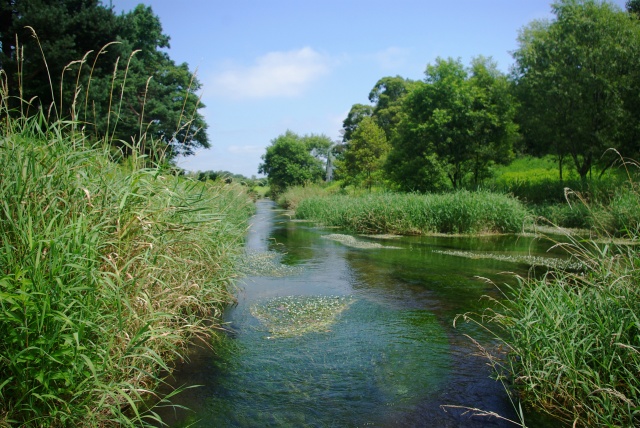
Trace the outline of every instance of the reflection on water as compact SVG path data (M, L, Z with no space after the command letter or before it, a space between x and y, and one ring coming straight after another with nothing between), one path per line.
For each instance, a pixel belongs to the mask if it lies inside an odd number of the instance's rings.
M315 228L312 224L292 222L269 201L260 201L247 240L247 252L277 252L274 263L297 267L287 275L249 276L242 282L237 304L225 312L231 334L224 339L224 352L217 355L205 351L195 352L190 363L177 368L176 385L203 385L183 392L175 402L188 407L194 412L176 411L163 415L172 426L225 427L359 427L364 426L505 427L513 425L494 417L473 416L459 409L441 407L445 405L466 406L492 412L518 420L502 386L489 378L491 369L477 355L467 333L482 342L490 341L484 332L469 324L453 328L455 314L481 309L483 294L498 295L497 290L476 277L494 278L499 283L511 281L513 275L500 275L505 271L526 272L527 266L502 260L459 258L441 251L457 250L511 254L544 255L549 243L510 236L473 238L411 237L380 239L357 237L381 245L363 246L344 245L344 241L319 238L337 232ZM299 334L273 334L273 318L284 331L304 327ZM313 308L324 303L349 302L342 306ZM537 425L528 420L529 426L552 426L549 422Z

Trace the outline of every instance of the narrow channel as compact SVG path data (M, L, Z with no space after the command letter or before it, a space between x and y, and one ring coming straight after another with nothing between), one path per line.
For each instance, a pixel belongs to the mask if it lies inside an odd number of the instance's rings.
M549 241L519 236L455 237L382 237L346 236L343 232L293 220L270 200L260 200L247 237L248 276L239 283L237 304L225 311L227 334L217 355L209 351L194 352L190 362L177 368L174 384L191 387L174 399L175 404L186 406L191 411L174 410L163 416L171 426L224 427L516 427L502 418L519 421L513 406L502 384L491 379L492 371L469 337L490 347L492 339L480 328L472 324L454 321L457 314L481 310L487 304L483 296L500 297L498 289L480 278L492 278L497 284L514 281L514 274L526 274L530 266L510 260L508 255L548 256ZM526 426L555 426L551 422L530 414ZM466 252L500 254L502 258L459 257ZM470 408L502 416L481 416Z

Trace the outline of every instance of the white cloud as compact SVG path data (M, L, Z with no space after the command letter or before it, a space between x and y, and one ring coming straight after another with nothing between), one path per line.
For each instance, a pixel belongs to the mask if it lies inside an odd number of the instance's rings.
M309 47L305 47L301 49L283 52L274 51L257 58L252 66L230 65L228 69L213 77L212 84L214 92L236 99L246 98L289 97L299 96L312 82L330 71L331 61L329 57L320 53Z

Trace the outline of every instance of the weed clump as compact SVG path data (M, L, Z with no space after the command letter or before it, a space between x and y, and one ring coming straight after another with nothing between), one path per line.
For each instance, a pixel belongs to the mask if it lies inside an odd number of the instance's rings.
M354 302L354 298L347 296L286 296L272 299L261 304L254 305L250 310L252 315L258 319L269 331L275 337L292 337L314 332L321 332L328 331L335 322L340 314Z

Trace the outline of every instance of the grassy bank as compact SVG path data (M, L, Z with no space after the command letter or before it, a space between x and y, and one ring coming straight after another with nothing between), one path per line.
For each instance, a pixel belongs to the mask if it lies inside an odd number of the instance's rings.
M484 314L465 314L466 319L483 325L492 331L507 353L489 358L500 376L507 381L510 389L526 404L549 413L572 426L593 427L623 427L640 426L640 286L640 259L637 246L640 230L637 218L640 202L638 186L630 177L629 181L614 192L609 205L591 204L587 199L575 200L572 209L579 209L594 219L593 229L599 240L573 240L562 246L585 267L579 272L568 270L555 270L548 273L519 279L515 285L501 287L507 300L494 302ZM617 234L629 238L626 244L614 239Z
M296 210L296 218L306 219L360 233L386 233L409 234L444 233L498 233L517 232L522 230L527 219L528 212L522 204L512 197L488 192L477 192L459 191L454 193L425 195L384 193L359 196L330 195L305 199L300 201Z
M590 267L586 273L578 274L565 271L549 273L542 278L522 278L515 287L502 287L508 300L496 303L481 316L466 314L467 318L483 324L494 332L507 351L504 357L491 357L499 375L504 377L511 390L527 405L546 412L565 421L568 425L586 427L628 427L640 425L640 287L639 261L635 247L604 247L591 244L572 244L570 251Z
M193 182L172 176L161 169L122 167L110 161L109 150L88 145L81 134L73 133L73 124L57 123L49 127L40 117L3 123L0 145L0 336L0 426L125 426L151 424L156 418L153 410L142 412L139 405L149 397L174 358L180 358L190 338L207 335L211 332L208 321L217 319L223 304L233 299L230 293L247 220L253 208L239 187Z

